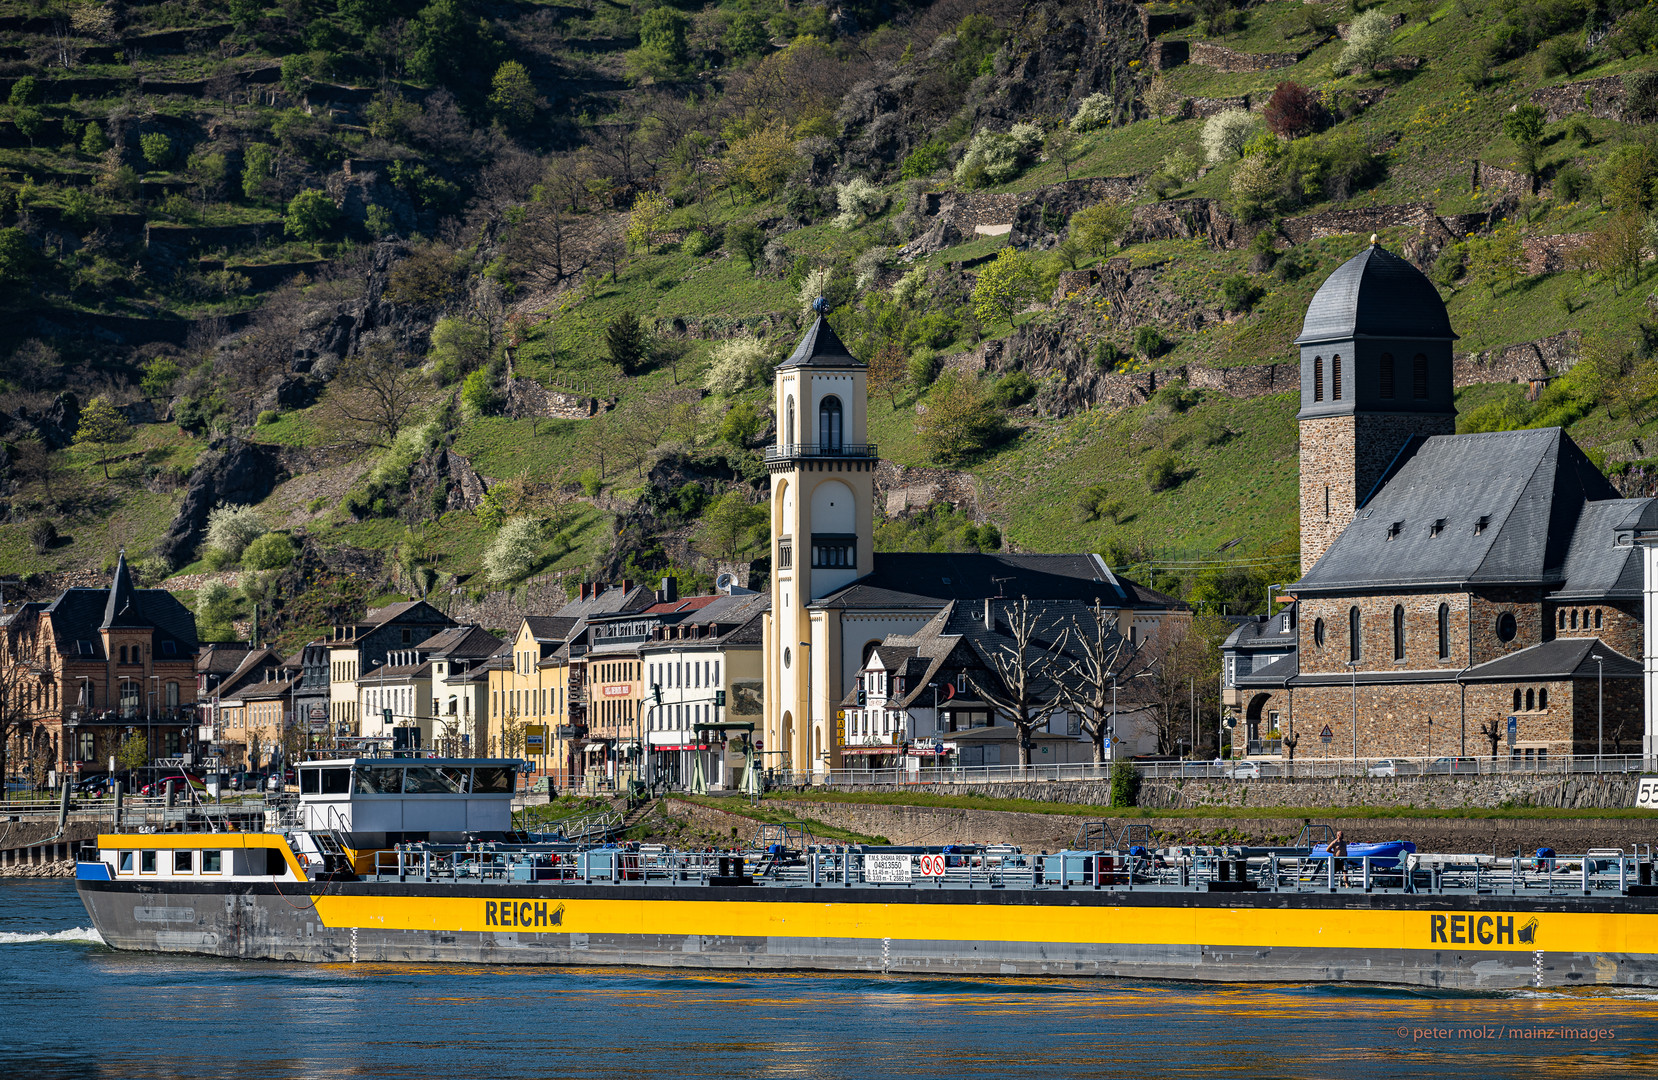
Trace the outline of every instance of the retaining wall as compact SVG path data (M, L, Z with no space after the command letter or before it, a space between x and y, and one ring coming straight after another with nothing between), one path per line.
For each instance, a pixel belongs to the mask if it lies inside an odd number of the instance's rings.
M1587 113L1595 118L1624 121L1625 92L1622 77L1614 75L1537 89L1531 93L1530 101L1543 109L1548 122L1555 123L1579 113Z
M1191 42L1188 61L1193 65L1203 66L1229 73L1247 73L1269 71L1293 66L1299 62L1304 54L1288 53L1248 53L1204 42Z

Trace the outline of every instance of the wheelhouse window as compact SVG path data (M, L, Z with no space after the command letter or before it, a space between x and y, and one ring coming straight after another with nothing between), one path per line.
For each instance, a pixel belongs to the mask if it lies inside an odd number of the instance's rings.
M140 851L140 872L146 874L155 874L157 871L157 852L153 850Z
M132 874L134 871L134 852L130 851L123 851L119 853L118 859L117 872L121 874Z
M173 873L178 874L192 874L194 869L194 852L187 850L176 850L173 854Z
M203 850L202 855L202 863L201 872L205 874L217 874L222 873L222 852L218 850Z

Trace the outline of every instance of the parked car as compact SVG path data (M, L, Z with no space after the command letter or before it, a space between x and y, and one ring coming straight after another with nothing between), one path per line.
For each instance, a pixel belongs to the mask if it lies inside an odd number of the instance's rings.
M1260 763L1252 761L1242 761L1231 766L1226 775L1234 779L1259 779L1262 775Z
M109 789L112 782L107 773L81 777L73 786L73 794L92 797L105 794Z
M140 794L147 797L160 796L165 794L166 785L170 782L175 785L175 790L181 792L187 788L194 787L199 788L205 785L184 774L178 773L162 777L140 788Z
M1367 767L1367 777L1397 777L1400 771L1397 763L1388 758L1372 763Z
M1479 770L1478 759L1471 757L1441 757L1435 759L1426 766L1425 771L1435 773L1477 774Z
M8 793L33 791L35 786L31 780L21 776L15 776L6 779L4 790Z

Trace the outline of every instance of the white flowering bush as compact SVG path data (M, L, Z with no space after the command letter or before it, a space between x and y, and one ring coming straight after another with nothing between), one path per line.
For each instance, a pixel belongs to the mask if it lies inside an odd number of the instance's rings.
M1254 129L1255 120L1245 109L1227 109L1206 120L1201 136L1201 143L1208 161L1212 164L1217 164L1240 156Z
M1069 122L1070 128L1080 133L1108 126L1112 118L1113 104L1112 99L1102 92L1096 92L1080 102L1076 111Z
M909 306L917 300L926 284L927 277L925 268L918 267L903 274L890 288L890 294L895 302L902 306Z
M876 246L867 249L859 255L854 264L855 287L861 292L866 291L874 285L882 270L893 262L893 252L890 247Z
M982 131L976 133L954 171L955 180L966 187L980 187L1005 183L1017 177L1042 146L1041 131L1035 124L1020 123L1005 133Z
M712 352L712 362L704 378L704 387L712 393L722 395L734 394L750 386L764 369L769 355L763 343L753 337L739 337L717 344Z
M482 557L482 563L486 574L493 583L500 585L527 576L534 566L540 547L540 526L534 519L527 517L512 517L503 524Z
M1389 57L1393 28L1391 17L1378 7L1365 12L1357 17L1349 27L1345 47L1336 65L1338 72L1365 71L1373 70Z
M239 559L248 545L268 531L265 522L252 506L228 504L209 511L206 538L207 546L232 561Z
M841 212L834 221L838 228L850 229L881 212L887 204L887 196L866 178L856 177L837 188L837 203Z

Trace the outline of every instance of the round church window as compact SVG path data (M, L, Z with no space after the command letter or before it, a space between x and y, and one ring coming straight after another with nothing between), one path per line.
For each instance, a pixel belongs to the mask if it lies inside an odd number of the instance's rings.
M1499 639L1505 643L1514 640L1517 634L1517 623L1514 615L1510 612L1503 612L1496 620L1496 632Z

